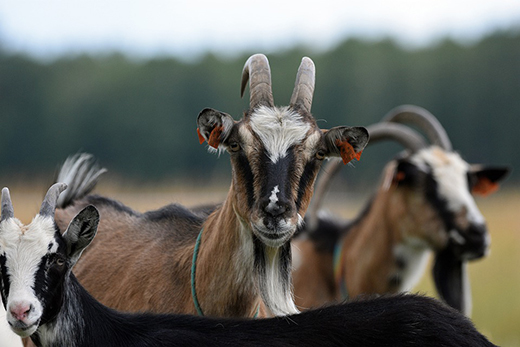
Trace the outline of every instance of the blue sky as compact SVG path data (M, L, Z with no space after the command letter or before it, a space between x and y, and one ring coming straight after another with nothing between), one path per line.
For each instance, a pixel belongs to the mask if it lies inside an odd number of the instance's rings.
M305 0L221 1L116 0L1 0L0 5L0 45L9 51L26 52L39 57L50 58L67 53L103 53L117 50L139 57L162 55L191 56L211 50L221 54L231 55L244 51L256 50L268 53L301 44L325 50L347 37L362 37L374 39L393 37L404 45L414 47L423 46L447 36L462 41L470 42L494 30L515 27L520 29L520 0L441 0L429 1L407 0L365 0L355 1L317 0L307 5Z

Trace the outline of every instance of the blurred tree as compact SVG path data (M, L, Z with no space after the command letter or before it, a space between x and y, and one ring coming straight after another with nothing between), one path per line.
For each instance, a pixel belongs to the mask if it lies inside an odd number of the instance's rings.
M124 177L146 181L186 178L205 183L210 176L227 177L227 160L218 160L197 142L195 119L202 108L212 107L228 113L239 119L248 105L248 94L241 100L239 96L241 70L248 53L231 60L209 54L191 63L163 57L139 63L119 54L100 57L82 56L66 57L47 63L0 51L0 160L2 164L1 176L24 174L31 175L51 173L66 156L81 150L91 152L98 157L103 165ZM321 127L327 128L339 125L367 125L378 121L389 109L404 103L418 104L431 111L447 129L455 147L471 162L520 165L520 156L515 152L520 146L520 138L515 133L520 124L520 34L516 32L498 32L472 45L464 45L447 39L425 49L407 50L388 39L376 42L348 39L329 51L315 52L306 46L270 55L275 104L288 105L298 64L304 55L310 56L316 64L317 72L313 112ZM375 146L367 152L355 170L344 170L350 182L360 186L372 186L384 163L398 150L398 146ZM511 179L518 182L519 178L515 173Z

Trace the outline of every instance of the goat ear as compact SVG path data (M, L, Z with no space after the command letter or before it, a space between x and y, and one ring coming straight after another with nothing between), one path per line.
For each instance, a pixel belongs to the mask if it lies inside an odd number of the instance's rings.
M509 167L488 167L481 165L472 165L468 173L468 180L470 183L471 192L476 195L480 195L485 196L491 194L495 192L499 189L499 182L505 179L511 170Z
M393 182L397 184L401 184L403 185L410 184L414 182L418 174L418 169L416 165L405 159L402 159L398 161L396 168L394 172Z
M199 137L199 141L202 145L203 141L207 141L209 146L213 147L214 149L218 149L219 145L227 138L234 124L233 118L228 114L209 108L204 108L199 114L197 120L197 126L198 124L197 132Z
M79 258L82 252L91 242L96 234L99 221L99 212L94 206L90 205L79 212L72 220L63 235L67 248L67 253L74 265Z
M344 164L346 164L355 158L359 161L362 152L368 143L369 138L369 134L366 128L362 127L349 127L341 126L324 131L325 135L325 140L329 156L340 156L342 159Z
M469 316L471 312L471 292L469 280L466 267L466 262L461 260L453 254L449 248L437 253L435 259L435 263L433 269L433 275L436 289L440 297L450 306Z

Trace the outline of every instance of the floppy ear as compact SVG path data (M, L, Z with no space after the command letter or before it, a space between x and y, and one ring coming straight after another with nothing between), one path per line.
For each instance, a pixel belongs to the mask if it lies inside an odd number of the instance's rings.
M499 182L505 179L511 170L509 167L494 167L479 165L472 165L468 173L468 179L470 183L470 187L473 194L485 196L491 194L495 192L499 189Z
M67 247L67 254L70 258L73 265L76 263L84 249L90 244L96 234L99 221L99 212L93 205L88 205L73 218L63 236Z
M471 313L471 292L468 274L467 273L466 262L457 258L448 248L437 253L435 257L435 263L433 269L433 275L436 288L439 295L447 304L463 313L468 317Z
M346 164L355 158L359 161L362 152L369 140L369 134L366 128L362 127L349 127L341 126L339 127L335 127L329 130L325 130L325 141L327 148L328 156L340 156L342 159L344 164Z
M197 132L199 137L199 141L202 145L203 141L207 141L209 146L213 147L214 149L218 149L219 145L228 137L234 124L233 118L228 114L209 108L204 108L199 114L197 120Z

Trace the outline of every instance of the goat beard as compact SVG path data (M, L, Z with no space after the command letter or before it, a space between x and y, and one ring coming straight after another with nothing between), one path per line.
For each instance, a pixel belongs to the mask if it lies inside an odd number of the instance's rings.
M254 263L258 281L258 285L261 297L264 303L274 316L280 316L299 313L294 303L292 290L291 271L291 247L289 241L279 247L271 247L264 244L255 236L253 236L254 250Z

